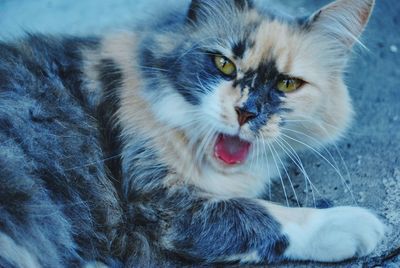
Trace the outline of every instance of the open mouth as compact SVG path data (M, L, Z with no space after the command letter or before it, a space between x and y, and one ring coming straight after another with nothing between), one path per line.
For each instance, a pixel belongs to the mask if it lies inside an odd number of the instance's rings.
M231 136L224 134L219 134L216 142L214 146L214 156L221 160L228 165L235 165L240 164L245 162L248 157L251 144L247 141L242 140L237 136Z

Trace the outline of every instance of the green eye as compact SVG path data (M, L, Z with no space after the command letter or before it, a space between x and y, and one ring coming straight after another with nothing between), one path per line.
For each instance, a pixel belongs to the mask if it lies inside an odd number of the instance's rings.
M285 93L290 93L295 91L304 85L305 82L303 80L296 78L286 77L286 78L279 80L277 84L277 89Z
M234 75L236 71L236 67L233 62L228 59L225 57L220 55L216 55L215 57L214 55L214 62L216 67L225 75L229 76L233 76Z

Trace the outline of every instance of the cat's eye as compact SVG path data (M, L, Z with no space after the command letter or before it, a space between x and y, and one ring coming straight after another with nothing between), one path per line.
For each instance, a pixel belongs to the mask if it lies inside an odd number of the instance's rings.
M285 78L279 80L277 84L277 89L285 93L289 93L293 92L297 90L303 86L305 82L303 80L296 78L289 77L285 77Z
M215 55L214 58L214 62L215 66L219 69L217 70L221 71L224 75L229 76L234 76L236 73L236 67L232 61L225 57L220 55Z

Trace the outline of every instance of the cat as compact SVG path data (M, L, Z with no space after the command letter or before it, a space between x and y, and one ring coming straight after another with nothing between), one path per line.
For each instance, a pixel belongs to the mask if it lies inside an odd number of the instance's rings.
M274 162L306 147L335 142L343 135L351 120L352 105L342 76L351 51L369 20L375 0L337 0L304 19L278 14L250 0L192 0L188 9L162 15L134 30L98 37L63 37L29 34L20 40L0 43L0 267L92 267L97 264L112 267L164 267L185 264L199 265L221 263L277 263L284 260L303 260L334 262L370 254L384 237L385 225L371 211L355 207L334 207L323 209L280 206L260 198L273 178L279 173Z

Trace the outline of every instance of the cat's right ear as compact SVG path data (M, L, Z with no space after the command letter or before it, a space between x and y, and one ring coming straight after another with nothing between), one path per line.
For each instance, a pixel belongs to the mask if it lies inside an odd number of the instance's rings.
M215 16L215 11L223 11L230 10L232 7L238 10L244 10L253 7L253 0L192 0L188 11L187 18L187 22L192 24L196 24L198 22L202 20L206 20L208 16L214 14Z
M358 40L368 21L372 12L374 6L375 0L337 0L324 7L312 15L307 22L307 26L313 31L320 34L331 37L342 45L347 49L350 49L354 43L359 42Z

